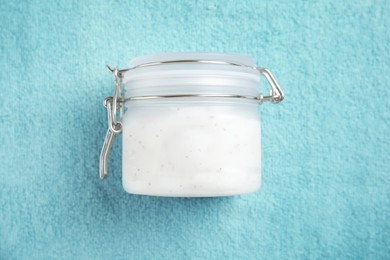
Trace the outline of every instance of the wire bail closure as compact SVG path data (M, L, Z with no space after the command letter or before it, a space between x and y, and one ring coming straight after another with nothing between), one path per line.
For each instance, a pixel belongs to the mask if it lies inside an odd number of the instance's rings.
M107 65L105 66L113 73L114 77L114 92L113 96L109 96L104 99L103 104L107 108L108 129L106 135L101 152L100 156L100 160L99 175L102 180L108 175L108 159L115 135L122 133L122 124L121 122L123 117L124 105L123 103L120 103L117 101L123 99L123 86L122 81L123 77L121 72L117 69L112 69ZM118 108L119 110L119 116L118 113Z
M129 101L142 100L173 98L191 98L196 97L209 98L238 98L250 100L256 100L260 104L267 102L272 102L274 105L284 100L284 94L282 90L273 75L268 69L259 67L252 67L245 65L235 63L220 61L198 60L176 60L172 61L165 61L142 64L128 69L122 69L112 68L106 64L107 69L114 75L114 91L113 96L109 96L104 99L103 104L107 111L108 127L100 156L99 173L100 179L104 179L108 174L108 161L109 155L115 136L122 133L122 120L124 112L124 103ZM142 67L160 65L169 63L197 63L216 64L238 66L246 67L257 70L262 75L266 78L271 87L269 95L265 96L261 94L257 96L248 96L229 94L189 94L167 95L145 96L140 96L124 98L123 83L123 73L127 71Z

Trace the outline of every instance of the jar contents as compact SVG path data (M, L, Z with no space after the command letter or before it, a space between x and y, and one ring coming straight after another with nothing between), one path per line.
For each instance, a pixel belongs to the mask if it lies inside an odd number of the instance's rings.
M213 103L201 102L186 102L132 102L128 107L123 123L123 158L123 185L125 190L130 193L163 196L223 196L247 193L256 191L260 187L261 173L260 123L257 103L246 102L225 102L217 101Z

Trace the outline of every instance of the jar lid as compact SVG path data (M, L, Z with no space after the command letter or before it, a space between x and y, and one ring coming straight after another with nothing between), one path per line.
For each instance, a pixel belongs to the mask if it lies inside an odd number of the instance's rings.
M217 53L193 52L172 52L170 53L160 53L138 57L130 61L130 68L131 68L151 63L165 62L176 61L197 60L210 61L218 61L236 64L237 65L241 65L245 66L254 67L255 63L253 59L247 56L233 54Z
M199 82L199 80L208 78L212 80L219 78L239 78L254 81L258 84L259 74L255 67L255 63L252 58L240 55L219 53L183 52L177 52L175 53L161 53L138 57L130 61L130 69L124 73L123 82L126 83L131 81L148 80L153 79L157 81L168 78L180 78L188 80L192 77L195 78L192 83Z

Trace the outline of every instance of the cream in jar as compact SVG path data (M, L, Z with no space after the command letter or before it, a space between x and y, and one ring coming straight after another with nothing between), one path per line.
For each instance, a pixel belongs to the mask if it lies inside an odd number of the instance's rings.
M257 102L233 98L194 97L157 100L143 100L127 102L127 110L123 119L123 186L128 193L166 196L220 196L246 193L256 191L260 185L261 169L260 124ZM259 73L251 68L217 64L187 63L168 63L156 66L141 68L125 73L123 81L126 88L126 96L141 96L179 94L226 94L257 95L259 80ZM193 59L225 61L254 66L253 60L241 56L217 54L163 54L140 58L133 61L130 67L135 67L141 64L175 60L189 60Z

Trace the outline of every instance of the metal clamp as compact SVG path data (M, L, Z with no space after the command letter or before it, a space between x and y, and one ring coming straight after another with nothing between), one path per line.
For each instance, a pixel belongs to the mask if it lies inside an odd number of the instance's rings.
M260 105L264 102L271 102L275 104L284 100L284 94L282 90L273 75L268 69L264 68L247 66L247 65L221 61L197 60L176 60L172 61L165 61L142 64L128 69L114 69L106 65L109 71L113 73L115 83L113 96L106 97L103 102L103 105L107 108L108 128L100 156L100 164L99 175L102 180L108 175L108 159L109 155L115 135L122 133L122 120L124 112L124 103L129 101L157 99L174 98L192 98L196 97L209 98L237 98L251 100L256 100ZM213 64L239 66L246 67L257 70L262 75L266 78L271 87L268 97L261 94L257 96L249 96L230 94L189 94L167 95L140 96L130 97L125 99L123 95L123 73L127 71L143 67L153 66L165 64L169 64L172 63L194 63Z
M258 70L262 76L263 75L266 78L272 89L271 88L269 96L267 96L259 95L259 102L260 104L266 101L269 101L275 104L281 102L284 98L284 94L282 90L276 80L272 74L268 69L264 68L257 67L256 70Z
M114 139L115 135L122 133L122 120L124 108L124 104L117 101L123 100L123 86L122 81L123 77L121 72L117 69L111 69L108 65L107 67L113 74L115 83L114 88L114 92L113 96L106 97L103 102L103 105L107 108L108 128L106 135L101 152L100 156L99 175L102 180L108 175L108 159L109 155ZM120 110L119 115L118 114L118 109Z

